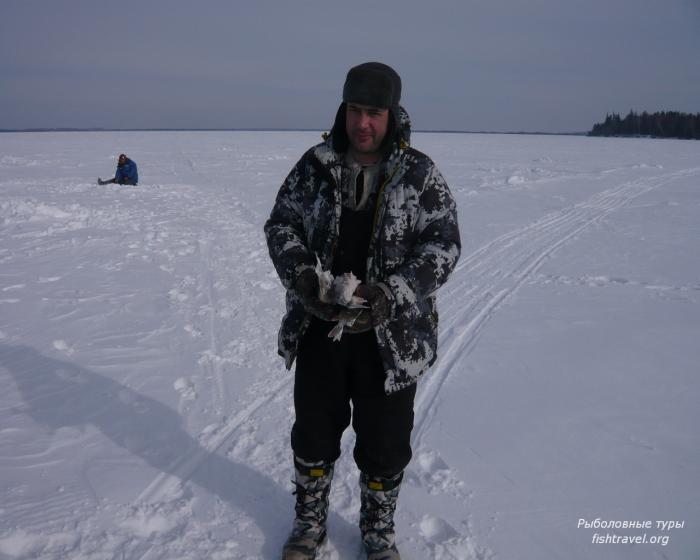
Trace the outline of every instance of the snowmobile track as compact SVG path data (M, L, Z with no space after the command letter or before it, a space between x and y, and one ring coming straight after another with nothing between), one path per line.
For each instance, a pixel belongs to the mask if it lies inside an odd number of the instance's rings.
M416 402L416 418L412 441L414 449L420 448L425 432L431 423L437 408L435 404L441 390L456 365L463 362L475 345L481 332L500 306L516 292L541 266L552 254L580 233L639 196L673 181L698 174L700 169L696 168L629 182L596 194L585 201L547 215L535 222L507 233L480 248L460 261L451 280L439 296L444 301L464 298L461 305L450 307L442 321L440 355L433 369L426 377Z

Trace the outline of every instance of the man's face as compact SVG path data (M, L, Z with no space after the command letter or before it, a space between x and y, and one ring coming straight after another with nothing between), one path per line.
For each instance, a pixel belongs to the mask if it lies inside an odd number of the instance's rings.
M120 155L118 159L118 165L122 165L125 164L126 160L126 158L124 155Z
M381 108L353 103L347 103L346 108L346 130L351 149L357 155L376 156L387 132L389 117L389 110Z

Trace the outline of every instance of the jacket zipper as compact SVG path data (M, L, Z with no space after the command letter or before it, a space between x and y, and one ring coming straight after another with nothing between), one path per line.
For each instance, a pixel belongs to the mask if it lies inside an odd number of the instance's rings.
M383 199L384 191L389 182L391 181L398 170L399 166L398 163L389 176L385 180L378 189L372 225L372 236L370 240L370 245L368 249L368 255L370 255L369 259L373 261L375 260L375 256L373 255L375 243L378 236L376 234L376 229L380 215L380 208L385 210L385 204L383 204ZM375 275L371 269L375 267L368 266L367 271L368 279L367 277L368 284L370 281L370 275L373 282Z

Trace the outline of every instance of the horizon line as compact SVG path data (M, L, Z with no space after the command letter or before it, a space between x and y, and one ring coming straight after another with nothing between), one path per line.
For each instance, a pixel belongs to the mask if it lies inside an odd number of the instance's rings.
M91 127L39 127L35 128L0 128L0 133L62 132L239 132L328 132L326 128L281 128L259 127L225 128L113 128ZM519 135L588 135L589 131L564 131L554 132L532 131L505 131L438 129L414 129L411 133L437 133L460 134L496 134Z

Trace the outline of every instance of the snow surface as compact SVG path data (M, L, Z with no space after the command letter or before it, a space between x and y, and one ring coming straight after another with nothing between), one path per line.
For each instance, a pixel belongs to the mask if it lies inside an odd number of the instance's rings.
M283 291L268 257L262 229L279 185L302 152L319 139L316 133L229 132L43 133L0 135L0 524L0 559L277 559L293 517L290 440L293 377L276 354L276 335L283 308ZM464 250L456 272L439 294L441 321L439 362L420 384L416 406L414 457L406 475L397 517L399 547L405 559L690 559L700 551L700 413L700 142L664 140L488 135L414 134L414 145L435 158L457 198ZM362 558L357 526L359 497L349 429L334 484L326 559ZM95 186L97 176L110 176L121 151L139 163L139 187ZM667 544L591 544L593 534L668 536ZM652 521L652 530L578 528L579 520ZM682 529L657 530L655 520L684 521Z

